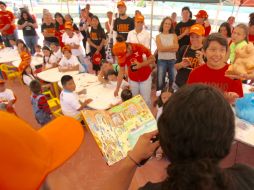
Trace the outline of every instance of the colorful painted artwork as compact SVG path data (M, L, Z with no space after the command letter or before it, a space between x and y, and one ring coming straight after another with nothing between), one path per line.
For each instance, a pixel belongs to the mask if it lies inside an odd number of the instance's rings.
M87 124L108 164L111 165L121 160L126 156L128 151L132 149L136 143L140 135L157 129L157 124L155 119L150 110L145 103L142 97L139 95L119 105L114 107L107 111L93 110L86 110L82 112L82 113Z

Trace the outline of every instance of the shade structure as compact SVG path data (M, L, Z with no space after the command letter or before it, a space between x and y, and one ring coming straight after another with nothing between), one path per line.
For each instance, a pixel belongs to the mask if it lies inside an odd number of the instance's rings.
M176 2L181 2L196 3L219 3L224 1L226 0L153 0L156 1L161 1Z

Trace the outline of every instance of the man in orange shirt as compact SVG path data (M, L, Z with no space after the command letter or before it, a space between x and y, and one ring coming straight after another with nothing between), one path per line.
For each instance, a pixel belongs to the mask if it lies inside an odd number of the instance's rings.
M0 32L2 36L2 38L6 47L11 47L11 44L9 42L10 39L18 39L17 31L15 29L15 17L13 13L7 10L6 9L6 4L4 2L0 1Z
M155 60L154 56L152 55L150 50L140 44L121 42L117 42L113 47L113 52L115 56L117 56L118 63L120 67L119 73L118 76L117 87L115 91L115 96L117 96L123 79L123 74L124 76L126 65L128 69L128 72L129 82L131 89L132 93L134 96L138 94L142 95L142 96L149 107L151 104L151 74L152 70L149 64L153 64ZM146 57L145 59L143 58Z

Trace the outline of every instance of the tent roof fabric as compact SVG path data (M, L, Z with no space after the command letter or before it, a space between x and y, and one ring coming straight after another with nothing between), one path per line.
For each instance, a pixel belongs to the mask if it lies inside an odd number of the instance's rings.
M177 2L181 2L196 3L219 3L225 1L223 0L163 0L166 1ZM163 1L161 0L153 0L156 1Z

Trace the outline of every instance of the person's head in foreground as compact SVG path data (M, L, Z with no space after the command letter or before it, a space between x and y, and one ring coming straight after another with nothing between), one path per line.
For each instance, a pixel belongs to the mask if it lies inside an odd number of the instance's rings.
M38 190L43 183L48 174L60 166L74 154L78 149L84 138L84 132L82 127L79 122L74 119L67 117L60 117L49 123L37 131L31 126L24 121L13 115L5 112L0 112L0 149L1 153L0 162L1 173L0 176L0 189L7 190ZM68 142L68 146L66 146L66 142Z
M225 65L225 60L228 49L228 43L226 38L224 37L219 33L213 33L206 38L203 44L203 46L204 54L207 59L207 66L213 69L220 69L224 67Z
M220 91L208 86L202 85L193 85L191 86L185 86L172 95L165 107L163 112L158 122L160 144L165 154L171 163L168 168L168 179L163 182L164 189L193 189L197 190L202 189L210 190L219 189L223 189L227 187L226 180L222 170L219 167L219 162L229 154L230 149L234 136L234 131L235 125L233 112L229 104L224 98Z
M244 41L248 42L249 29L247 25L243 24L238 24L234 29L232 33L232 42L236 43L236 44L241 42Z
M231 38L232 33L231 30L229 23L225 22L221 24L218 31L220 33L226 38Z
M66 59L70 59L72 55L71 48L70 46L66 45L62 48L62 53Z
M42 91L40 82L38 80L35 80L31 81L29 85L30 89L33 93L37 95L41 93Z
M76 86L72 76L68 75L64 75L61 79L61 83L63 87L63 89L71 92L74 92L76 88Z
M130 89L124 89L121 93L121 98L123 102L124 102L132 98L133 97L132 93Z
M5 11L7 6L6 3L5 3L2 1L0 1L0 9L1 11Z

